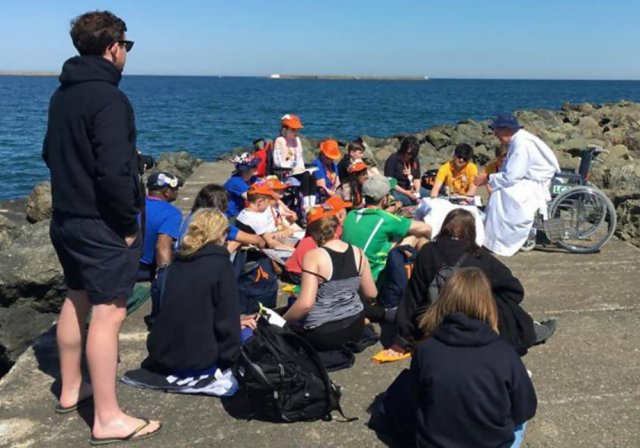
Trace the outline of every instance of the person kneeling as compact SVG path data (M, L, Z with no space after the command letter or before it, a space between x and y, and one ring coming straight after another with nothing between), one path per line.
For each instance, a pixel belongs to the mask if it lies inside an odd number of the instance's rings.
M219 211L203 207L193 214L174 261L168 270L163 301L163 312L159 314L147 340L148 357L142 363L143 368L162 374L182 377L213 374L217 368L223 371L231 367L240 347L240 318L238 292L234 273L227 249L223 246L228 228L227 218Z
M364 316L362 298L369 301L378 295L372 276L368 261L361 250L338 239L336 235L339 223L335 210L325 206L319 206L312 209L309 214L307 232L315 241L319 247L308 252L303 259L301 291L299 296L283 317L290 324L300 322L303 335L317 351L340 350L345 342L357 342L362 338L364 329Z

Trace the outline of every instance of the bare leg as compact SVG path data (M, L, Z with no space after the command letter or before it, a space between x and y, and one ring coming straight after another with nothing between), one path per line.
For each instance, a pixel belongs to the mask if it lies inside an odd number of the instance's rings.
M90 309L90 305L86 291L82 290L68 290L62 307L57 325L56 334L59 356L62 387L59 402L62 407L70 407L91 394L90 384L82 382L81 361L83 342L85 335L85 326L86 318Z
M95 411L94 417L93 436L97 438L123 437L129 434L137 428L144 425L144 421L127 415L119 407L116 394L116 381L118 350L118 335L122 323L126 316L126 304L124 299L117 299L108 304L94 305L87 343L87 357L93 386ZM158 422L152 421L146 428L139 432L138 437L153 431L159 426Z

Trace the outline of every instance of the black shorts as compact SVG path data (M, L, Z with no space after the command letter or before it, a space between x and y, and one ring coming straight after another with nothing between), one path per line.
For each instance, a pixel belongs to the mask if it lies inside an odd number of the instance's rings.
M114 300L131 296L137 275L142 246L142 239L139 233L134 243L129 248L123 238L100 219L75 217L54 214L50 226L50 236L64 273L65 284L71 290L87 290L90 303L94 305L108 303Z

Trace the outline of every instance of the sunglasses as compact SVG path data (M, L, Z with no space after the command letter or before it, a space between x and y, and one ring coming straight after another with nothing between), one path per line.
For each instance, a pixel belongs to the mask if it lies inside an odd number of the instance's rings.
M126 52L130 52L134 44L134 41L124 40L119 40L115 42L114 43L124 47L126 51Z
M455 155L456 158L461 160L464 161L469 161L470 159L470 158L465 156L459 155Z

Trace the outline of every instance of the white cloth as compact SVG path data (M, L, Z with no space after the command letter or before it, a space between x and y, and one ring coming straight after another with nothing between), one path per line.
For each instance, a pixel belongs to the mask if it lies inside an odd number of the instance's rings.
M461 208L470 212L475 217L476 237L476 244L481 247L484 242L485 236L482 213L475 205L460 205L454 204L443 198L423 198L419 203L415 213L415 220L422 220L431 225L432 229L432 239L436 237L440 231L444 220L450 211L457 208Z
M550 198L549 188L554 175L560 171L558 160L552 150L540 139L527 131L520 129L514 134L509 143L505 162L500 172L490 175L489 182L492 191L486 211L484 246L496 254L506 256L514 255L526 241L532 227L537 210L546 211L547 202Z
M274 214L269 206L264 212L253 211L247 208L243 209L236 218L237 221L252 228L256 235L260 235L276 232L278 229L274 218Z

